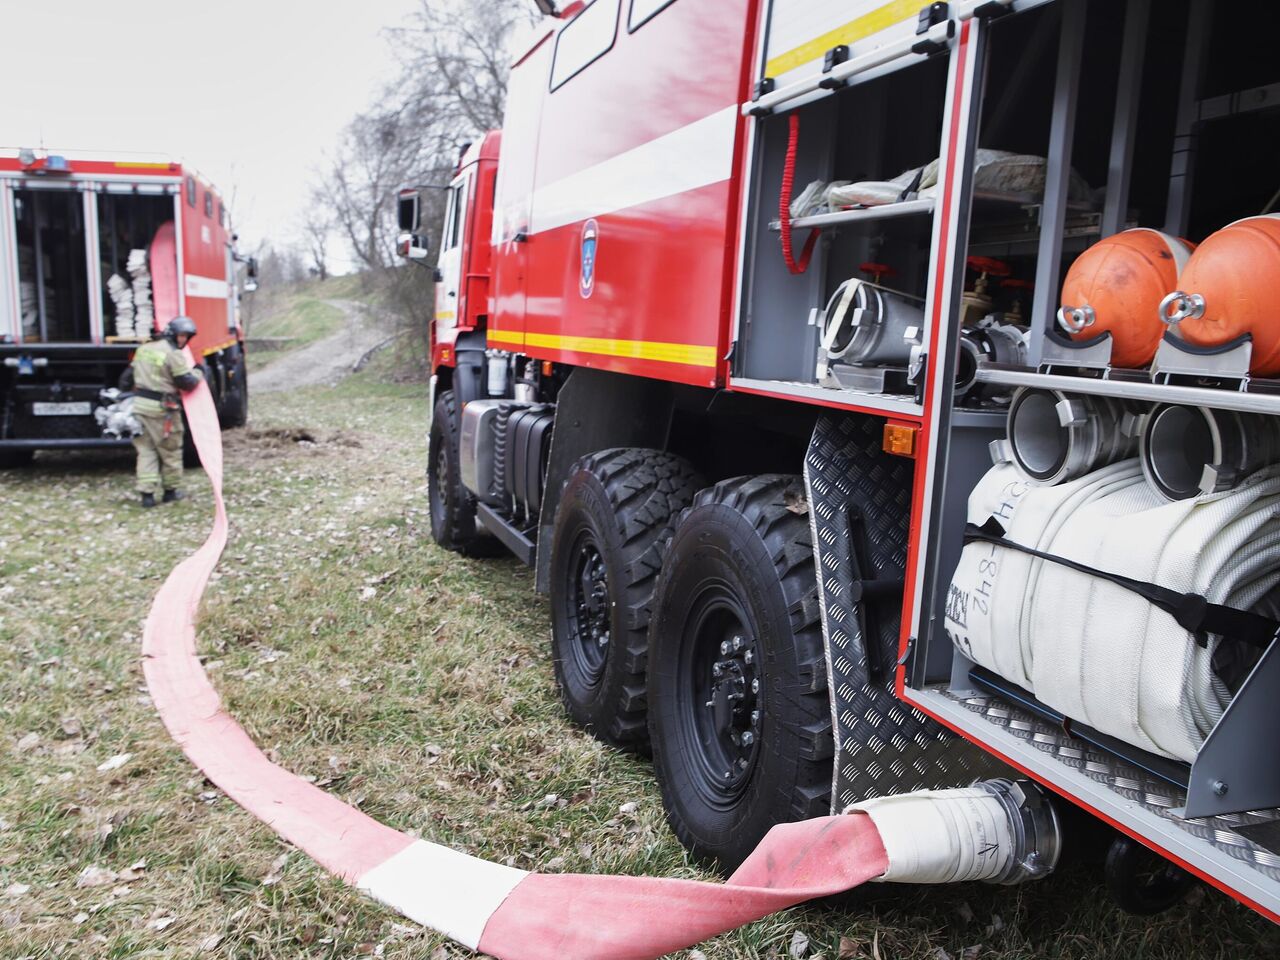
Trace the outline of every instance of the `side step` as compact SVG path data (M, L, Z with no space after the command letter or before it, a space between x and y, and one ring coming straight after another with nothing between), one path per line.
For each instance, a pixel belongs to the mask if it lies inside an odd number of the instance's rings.
M490 506L484 503L477 503L476 508L477 518L487 531L491 533L500 541L525 565L532 566L534 561L536 544L527 534L509 520L501 516ZM531 526L530 531L537 528Z

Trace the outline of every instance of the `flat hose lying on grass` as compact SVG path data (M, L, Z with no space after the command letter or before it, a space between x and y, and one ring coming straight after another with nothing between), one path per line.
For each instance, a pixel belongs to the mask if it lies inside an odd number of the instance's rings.
M971 788L875 801L863 812L776 826L725 884L637 877L532 873L476 858L397 832L270 761L225 710L196 655L195 617L201 596L228 538L220 429L210 392L204 384L184 397L188 423L212 487L216 511L212 530L202 546L173 570L156 595L143 634L144 671L151 697L167 729L193 764L226 795L337 876L413 920L503 960L550 960L568 957L643 960L659 957L800 902L844 891L874 878L921 882L972 878L1004 882L1045 873L1056 857L1056 823L1046 805L1007 780Z

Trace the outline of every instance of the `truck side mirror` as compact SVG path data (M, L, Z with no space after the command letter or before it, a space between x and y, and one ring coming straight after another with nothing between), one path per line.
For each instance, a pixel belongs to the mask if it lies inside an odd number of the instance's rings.
M247 259L246 268L246 279L243 288L244 292L251 293L258 289L258 263L255 257L251 257Z
M405 233L416 233L419 227L420 205L420 196L417 189L403 189L399 191L397 209L399 230Z
M397 255L412 260L423 260L429 255L429 242L426 237L408 232L399 233L396 244Z

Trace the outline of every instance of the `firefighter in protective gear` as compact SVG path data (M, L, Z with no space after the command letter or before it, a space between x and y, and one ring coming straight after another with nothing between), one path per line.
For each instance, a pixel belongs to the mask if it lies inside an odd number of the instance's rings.
M162 490L162 503L184 499L179 487L183 469L182 457L184 431L179 393L194 389L201 380L200 369L193 367L183 348L196 333L196 325L189 317L179 316L169 322L161 338L146 343L137 350L131 365L121 377L120 388L134 393L134 413L144 432L133 440L137 455L137 486L143 508L156 506L156 494Z

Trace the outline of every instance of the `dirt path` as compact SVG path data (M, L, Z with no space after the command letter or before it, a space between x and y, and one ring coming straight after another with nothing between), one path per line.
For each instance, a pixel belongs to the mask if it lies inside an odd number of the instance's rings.
M342 311L346 320L346 327L341 331L298 350L282 355L251 375L250 387L253 392L272 392L314 385L333 385L352 373L356 363L371 349L387 339L392 331L367 305L347 300L325 300L328 304Z

